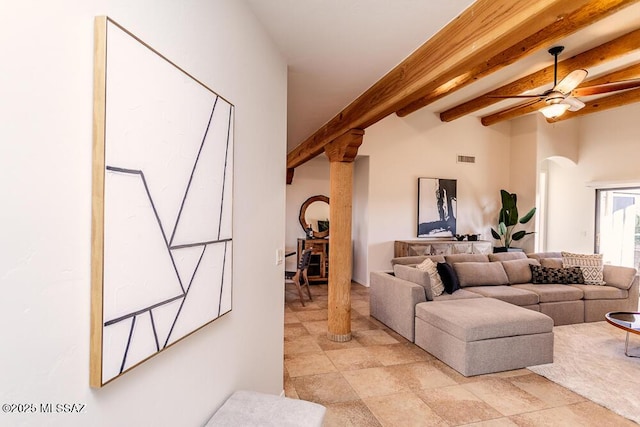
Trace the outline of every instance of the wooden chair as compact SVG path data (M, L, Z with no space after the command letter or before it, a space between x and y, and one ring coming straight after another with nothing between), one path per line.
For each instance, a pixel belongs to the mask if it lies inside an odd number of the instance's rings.
M312 300L312 295L311 295L307 273L311 258L312 250L310 247L302 251L296 272L293 275L290 280L294 283L297 289L300 300L303 307L305 306L302 290L302 286L306 287L307 293L311 302ZM290 282L288 279L287 281L289 284Z

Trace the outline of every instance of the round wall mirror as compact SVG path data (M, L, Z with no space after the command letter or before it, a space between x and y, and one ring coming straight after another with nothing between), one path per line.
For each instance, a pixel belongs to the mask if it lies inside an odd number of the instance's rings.
M302 205L300 210L299 221L305 232L310 225L312 229L314 238L323 238L328 236L329 232L329 197L322 195L309 197Z

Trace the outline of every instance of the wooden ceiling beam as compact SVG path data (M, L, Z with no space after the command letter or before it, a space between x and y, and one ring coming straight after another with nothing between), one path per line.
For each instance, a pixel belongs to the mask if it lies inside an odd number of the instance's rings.
M454 107L441 113L440 117L442 121L448 122L494 104L503 100L495 97L521 94L529 90L553 83L554 65L550 65L538 71L523 77ZM592 49L576 55L568 59L558 62L558 81L567 74L576 69L593 67L614 59L640 48L640 28Z
M527 38L589 4L605 4L607 0L548 0L526 1L502 0L478 0L365 92L342 111L289 153L287 157L287 168L294 168L322 153L325 145L353 128L364 129L420 97L419 90L431 82L440 78L452 69L458 68L458 76L471 71L477 66L513 45L517 41ZM639 0L629 0L630 4Z
M638 88L616 93L616 94L600 98L585 103L585 107L575 112L568 111L561 116L555 119L547 119L547 122L552 123L590 114L626 105L640 101L640 88Z
M586 26L615 12L635 2L627 0L608 0L597 2L591 2L576 10L570 14L522 40L518 41L507 49L487 60L477 65L471 70L461 75L458 70L452 70L438 79L433 81L419 91L421 97L395 112L398 116L403 117L434 102L451 93L462 88L527 56L543 47L548 46Z
M484 126L488 126L534 112L547 105L544 100L533 100L536 102L525 102L498 112L482 117L481 122ZM640 62L619 70L594 78L587 80L580 85L580 87L586 87L633 79L640 78ZM596 112L594 107L591 112Z

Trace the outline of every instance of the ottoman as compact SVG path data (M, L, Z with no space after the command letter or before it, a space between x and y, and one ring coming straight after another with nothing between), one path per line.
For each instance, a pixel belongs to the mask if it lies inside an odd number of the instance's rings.
M470 376L523 368L529 366L553 362L553 320L544 314L491 298L455 300L424 302L416 305L415 332L415 343L422 348L465 376Z

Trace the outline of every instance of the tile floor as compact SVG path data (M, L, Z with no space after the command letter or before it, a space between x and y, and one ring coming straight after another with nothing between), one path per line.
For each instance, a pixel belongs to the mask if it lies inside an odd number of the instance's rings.
M636 426L638 425L526 369L466 378L369 316L368 288L354 283L351 290L352 313L352 340L345 343L335 343L326 339L327 321L327 285L312 285L313 302L306 302L306 307L302 307L292 284L285 286L284 360L284 384L286 396L316 402L326 406L325 427L368 426L496 426Z

